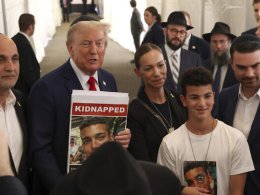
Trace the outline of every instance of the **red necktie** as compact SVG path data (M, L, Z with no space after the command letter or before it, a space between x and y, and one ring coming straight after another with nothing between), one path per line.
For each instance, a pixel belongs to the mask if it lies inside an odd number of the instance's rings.
M90 76L88 81L87 82L89 85L89 90L92 91L96 91L96 86L95 85L96 81L94 77L92 76Z

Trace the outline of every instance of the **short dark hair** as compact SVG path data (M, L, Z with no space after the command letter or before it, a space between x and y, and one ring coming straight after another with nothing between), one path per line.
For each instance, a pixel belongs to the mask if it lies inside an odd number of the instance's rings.
M136 3L137 4L135 0L131 0L130 3L131 7L136 7Z
M103 124L107 126L107 132L110 133L109 130L109 125L107 121L104 117L90 117L83 121L79 127L80 131L81 131L85 128L90 126L99 124Z
M234 40L231 46L230 51L231 58L233 58L233 55L235 51L239 52L240 53L250 53L254 52L258 50L260 50L260 38L257 37L253 35L247 34L239 36L235 39Z
M151 51L152 50L156 50L160 52L161 53L162 53L161 49L157 45L150 43L145 43L143 44L139 47L135 53L134 58L136 68L139 69L140 67L140 66L139 62L141 57L145 54Z
M195 168L201 167L201 169L202 167L205 173L206 173L210 172L208 170L208 165L206 161L195 161L190 162L186 162L188 163L184 166L184 174L189 171Z
M252 5L259 3L260 3L260 0L253 0Z
M20 15L19 20L18 22L20 31L24 32L28 29L30 25L35 25L35 19L33 15L28 13L23 13L25 14Z
M144 10L149 12L154 16L156 16L157 23L160 23L161 21L161 17L157 10L154 6L149 6L151 7L148 7Z
M182 74L181 79L181 84L182 94L185 95L186 95L186 86L197 86L212 85L213 83L212 73L208 70L205 68L201 66L202 67L191 68L187 70Z

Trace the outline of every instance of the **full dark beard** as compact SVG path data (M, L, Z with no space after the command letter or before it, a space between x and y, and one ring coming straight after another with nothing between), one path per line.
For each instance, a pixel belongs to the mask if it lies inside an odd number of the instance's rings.
M172 43L171 41L172 40L167 37L166 38L166 42L169 47L173 50L175 51L182 47L184 43L185 40L181 41L181 39L179 44L176 44L178 45Z
M230 56L229 51L227 51L223 53L220 55L216 53L218 52L214 52L213 57L212 55L212 60L213 64L224 65L228 64L229 62Z

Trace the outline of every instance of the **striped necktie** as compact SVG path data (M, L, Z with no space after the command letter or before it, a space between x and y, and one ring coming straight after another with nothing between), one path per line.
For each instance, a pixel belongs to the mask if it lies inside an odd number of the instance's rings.
M173 53L171 56L172 62L172 67L171 71L172 73L174 83L175 81L176 86L178 85L179 71L179 69L177 59L177 55Z

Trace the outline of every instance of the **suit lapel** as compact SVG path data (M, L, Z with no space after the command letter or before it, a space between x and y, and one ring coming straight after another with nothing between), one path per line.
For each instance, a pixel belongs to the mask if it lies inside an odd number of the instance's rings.
M103 75L101 71L98 71L98 82L100 90L101 91L109 91L108 88L108 83L109 85L108 80L107 82Z
M237 103L238 99L238 96L239 86L238 84L230 95L231 96L227 97L229 101L226 102L226 108L227 108L224 114L225 114L226 122L226 123L234 125L233 124L234 116Z
M79 80L76 74L72 68L70 63L69 62L68 60L63 70L63 75L66 80L67 80L66 85L66 86L68 90L69 94L72 94L72 90L81 90L83 89Z
M252 124L250 132L248 138L248 142L251 144L255 138L259 138L260 137L256 135L260 133L259 131L260 129L260 105L259 103L257 111ZM259 141L258 139L257 141Z

